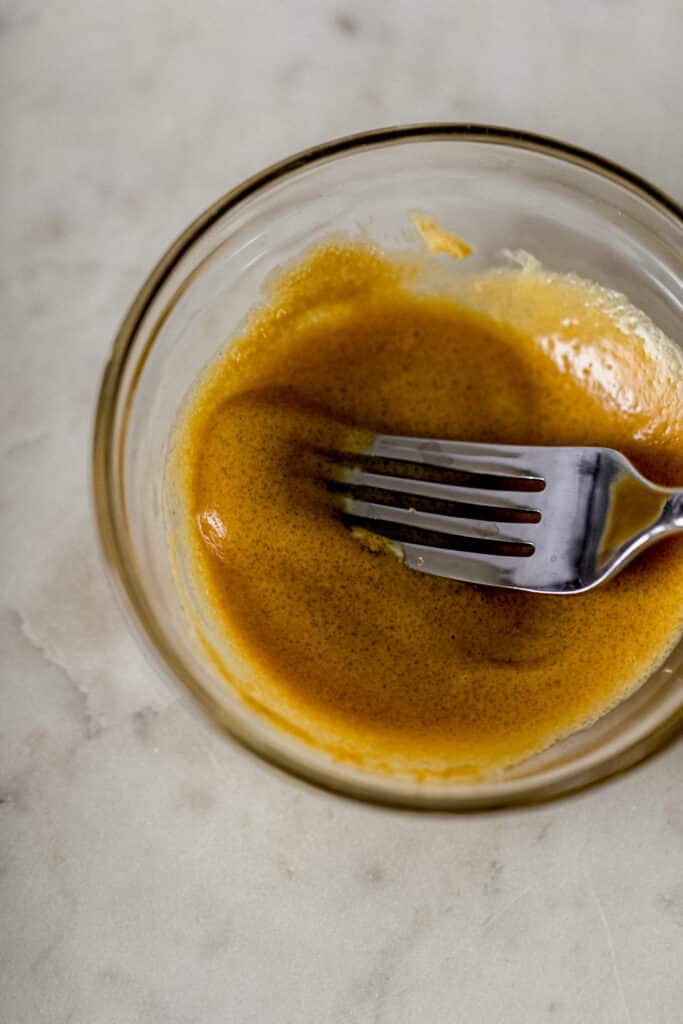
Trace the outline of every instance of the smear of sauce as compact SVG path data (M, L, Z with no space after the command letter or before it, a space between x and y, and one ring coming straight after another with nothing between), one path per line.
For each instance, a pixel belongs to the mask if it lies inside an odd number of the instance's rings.
M425 244L430 251L435 254L442 253L447 254L458 260L465 258L473 252L472 248L466 241L456 234L446 230L433 218L425 214L413 212L410 217L420 233Z
M660 662L682 631L683 545L676 537L648 550L614 581L588 594L561 599L454 583L410 571L382 545L353 535L339 519L320 478L324 469L319 452L364 445L365 430L499 443L609 446L623 451L645 475L665 486L683 485L683 363L677 350L622 298L574 278L559 277L530 266L471 277L455 273L452 286L415 287L420 271L367 245L343 242L321 245L280 276L243 331L199 381L179 423L169 464L168 485L185 514L185 551L196 593L215 634L237 649L252 671L237 685L245 702L309 743L377 771L481 778L531 754L601 715L642 681Z

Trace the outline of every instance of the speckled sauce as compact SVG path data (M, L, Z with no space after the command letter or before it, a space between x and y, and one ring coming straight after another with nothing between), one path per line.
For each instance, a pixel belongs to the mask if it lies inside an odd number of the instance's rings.
M650 549L613 581L585 595L556 598L461 584L411 572L384 550L370 550L342 524L322 480L322 451L361 445L366 431L518 444L592 444L618 448L657 484L683 485L683 363L679 351L619 294L529 265L472 276L426 275L412 260L384 255L366 244L338 241L317 247L276 280L243 331L196 384L175 433L168 473L182 502L192 576L213 623L254 669L253 681L240 688L245 701L312 744L374 770L480 778L523 759L598 717L633 689L661 661L680 634L683 615L683 542L673 538Z

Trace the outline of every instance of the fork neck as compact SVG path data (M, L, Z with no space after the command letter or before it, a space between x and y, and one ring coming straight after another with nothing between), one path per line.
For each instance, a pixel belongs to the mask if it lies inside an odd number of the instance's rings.
M660 524L666 532L681 530L683 529L683 490L676 490L672 495L665 503L660 520Z

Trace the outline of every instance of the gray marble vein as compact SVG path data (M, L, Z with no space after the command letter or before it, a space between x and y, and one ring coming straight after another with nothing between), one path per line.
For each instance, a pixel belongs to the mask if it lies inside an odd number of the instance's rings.
M453 118L503 123L565 137L630 165L682 199L683 7L678 0L601 0L564 4L535 0L411 3L406 0L195 0L90 0L4 0L0 5L0 306L2 310L0 444L0 1018L6 1024L443 1024L585 1024L672 1024L683 1019L683 744L677 744L639 770L584 796L533 811L472 817L424 816L373 809L325 795L274 772L214 734L151 669L127 632L99 565L89 500L89 441L97 385L114 331L144 274L176 233L216 196L264 164L327 137L390 123Z

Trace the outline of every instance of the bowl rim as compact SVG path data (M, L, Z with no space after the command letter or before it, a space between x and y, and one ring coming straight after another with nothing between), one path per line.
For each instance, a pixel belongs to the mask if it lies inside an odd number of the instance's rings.
M495 785L495 791L480 783L475 794L445 787L441 792L393 791L381 787L382 777L339 778L331 768L303 764L297 757L249 732L197 682L175 651L170 650L163 631L137 579L130 555L126 528L119 515L116 480L119 470L115 440L121 386L137 333L151 305L183 257L211 226L246 199L304 168L359 151L410 142L451 141L488 144L534 152L583 168L637 195L674 220L683 229L683 207L643 177L589 150L543 135L501 126L464 122L436 122L392 126L344 136L310 147L264 168L218 198L181 233L156 263L134 298L116 334L99 388L91 452L91 482L99 544L108 573L131 628L162 674L182 684L218 728L257 758L311 785L367 803L423 811L476 811L536 805L587 789L625 771L662 748L683 731L683 700L668 716L621 749L605 755L605 759L562 773L554 780L510 780L511 790ZM124 426L132 402L129 394L124 410ZM154 340L153 336L142 356L142 365Z

